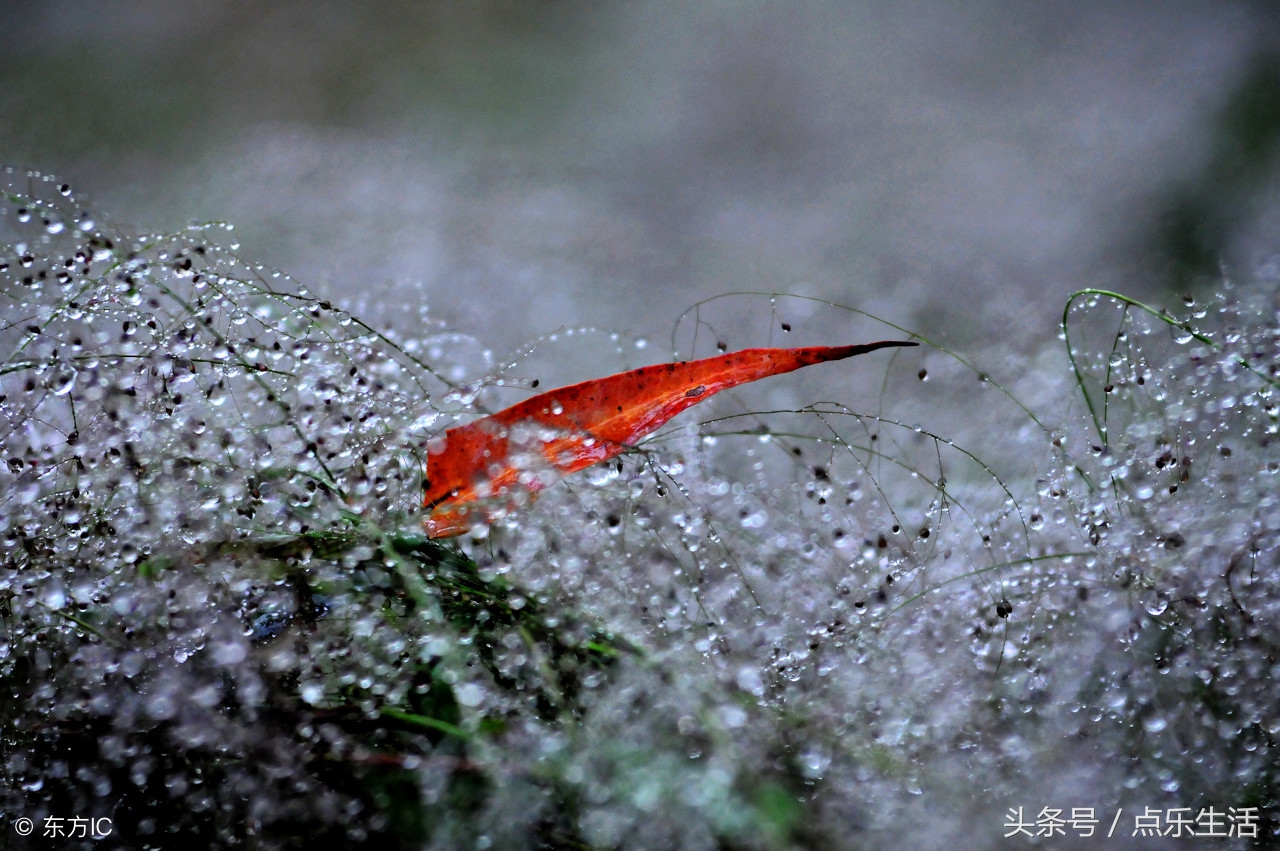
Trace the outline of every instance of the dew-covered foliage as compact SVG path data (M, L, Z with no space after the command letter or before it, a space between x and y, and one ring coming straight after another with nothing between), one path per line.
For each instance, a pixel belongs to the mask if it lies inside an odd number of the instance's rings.
M488 410L521 364L497 364L484 347L421 316L416 336L396 336L317 298L287 276L240 259L229 225L151 235L109 224L50 176L6 170L0 207L0 544L0 806L7 817L110 817L113 835L82 847L297 847L317 841L382 848L848 848L1006 845L1008 812L1095 808L1102 833L1119 807L1126 838L1142 810L1253 808L1259 843L1274 838L1280 814L1280 689L1277 679L1280 320L1275 267L1167 314L1102 290L1079 294L1066 306L1061 338L1009 365L1011 343L966 355L937 346L858 359L877 392L746 408L718 399L619 459L568 479L481 536L444 544L421 535L422 466L428 442L456 419ZM694 308L676 327L684 358L739 341L708 318L721 304ZM772 320L784 297L742 295L731 301ZM822 302L807 308L871 324L855 310Z

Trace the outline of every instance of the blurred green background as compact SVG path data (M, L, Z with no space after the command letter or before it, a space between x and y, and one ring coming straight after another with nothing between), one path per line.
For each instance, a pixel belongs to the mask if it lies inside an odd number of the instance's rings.
M734 290L780 290L835 299L961 342L987 334L1044 339L1067 294L1083 286L1109 286L1159 301L1270 261L1280 224L1276 153L1280 130L1280 5L1271 2L1085 3L763 2L160 2L5 2L0 18L0 161L57 173L117 221L160 230L211 219L233 221L245 256L288 271L318 292L401 323L428 302L435 316L503 351L560 326L592 324L665 339L677 314L698 299Z

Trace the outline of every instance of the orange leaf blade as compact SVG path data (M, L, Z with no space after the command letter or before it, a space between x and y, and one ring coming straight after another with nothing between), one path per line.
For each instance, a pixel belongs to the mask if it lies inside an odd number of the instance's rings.
M765 348L749 349L691 362L657 364L549 391L469 424L446 431L443 441L428 453L425 505L431 513L424 523L431 538L466 533L476 521L492 517L479 503L492 499L511 507L518 489L532 495L557 478L618 455L686 409L727 388L823 362L843 359L883 348L918 345L913 342L885 341L861 345L781 349Z

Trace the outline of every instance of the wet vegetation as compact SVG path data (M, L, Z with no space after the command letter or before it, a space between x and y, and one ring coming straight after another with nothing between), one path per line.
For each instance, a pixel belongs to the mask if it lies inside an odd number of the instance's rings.
M0 183L0 355L0 789L7 842L47 848L40 828L26 841L12 831L13 818L111 818L112 835L67 847L296 847L327 839L355 848L721 848L882 847L906 836L1000 846L1012 808L1043 829L1046 809L1092 808L1103 830L1119 808L1126 838L1144 809L1222 812L1225 848L1267 844L1280 828L1277 554L1280 550L1280 332L1276 264L1163 310L1102 289L1078 292L1065 307L1058 346L998 375L998 348L961 354L924 340L920 352L884 359L878 397L716 411L662 432L622 459L578 475L481 537L442 545L421 533L422 473L428 442L456 421L490 409L491 390L519 370L424 315L413 339L378 330L280 273L240 259L229 225L150 235L110 224L51 176L9 169ZM723 300L745 301L778 323L794 298L743 294L694 306L675 328L689 357L727 344L713 316ZM821 302L817 309L885 328L851 308Z

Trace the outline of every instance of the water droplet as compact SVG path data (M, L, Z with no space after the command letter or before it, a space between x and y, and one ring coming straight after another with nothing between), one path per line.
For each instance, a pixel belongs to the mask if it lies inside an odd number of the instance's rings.
M739 669L736 676L736 681L739 688L751 694L758 696L764 694L764 683L759 670L754 666L744 666Z
M58 586L47 589L42 599L45 605L51 609L56 610L62 609L67 601L65 592Z
M69 365L64 365L51 370L46 382L46 387L56 396L65 396L74 388L78 374L77 370Z
M215 662L222 666L230 666L238 664L246 658L247 649L244 644L234 641L227 641L214 646L212 651Z
M472 683L467 683L460 686L455 689L455 696L459 704L469 708L473 708L481 705L484 701L485 695L484 691L479 685Z

